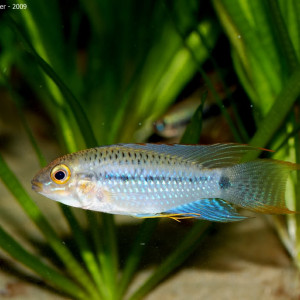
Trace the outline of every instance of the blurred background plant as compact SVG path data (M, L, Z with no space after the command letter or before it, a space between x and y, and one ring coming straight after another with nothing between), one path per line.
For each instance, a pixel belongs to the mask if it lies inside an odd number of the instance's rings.
M31 110L43 115L38 127L46 126L47 132L53 134L66 153L89 147L120 142L168 141L190 143L241 142L277 150L275 158L299 162L299 108L297 100L300 89L299 49L300 45L299 20L300 6L297 1L248 0L176 1L113 1L103 0L51 2L31 1L17 1L19 9L4 9L0 21L0 82L2 91L9 93L19 113L14 117L20 119L25 128L41 166L46 164L41 148L41 139L24 111ZM139 244L149 242L158 220L142 221L129 253L122 253L118 247L118 237L114 217L110 215L86 212L87 225L83 225L73 209L60 204L61 211L71 229L75 244L62 244L59 235L26 191L18 180L19 174L13 172L2 157L0 163L0 174L2 181L43 235L55 254L55 258L46 260L27 250L8 232L0 228L0 247L36 273L49 284L62 292L75 298L90 299L123 299L137 269L144 250ZM196 249L208 227L208 222L195 222L184 238L141 286L127 294L128 299L140 299L187 258ZM292 258L299 266L300 256L300 215L273 218L279 233ZM288 182L287 197L290 208L299 210L299 187L295 173ZM127 256L122 265L118 256ZM87 239L86 230L92 238Z

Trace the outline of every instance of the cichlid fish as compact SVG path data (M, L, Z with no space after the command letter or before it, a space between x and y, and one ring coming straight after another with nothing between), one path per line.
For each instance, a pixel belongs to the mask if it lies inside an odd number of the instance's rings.
M179 136L182 136L186 128L187 124L189 124L193 115L200 104L200 96L198 97L191 97L184 100L178 103L173 106L158 120L153 123L153 128L156 133L161 136L167 138L171 138Z
M204 84L199 88L193 94L181 101L174 104L157 120L153 124L153 129L155 133L164 138L173 138L182 136L187 126L190 122L196 110L199 106L201 102L201 95L208 92L203 108L202 115L203 120L207 120L220 114L220 108L216 103L215 94ZM227 97L236 90L236 86L233 85L229 86L228 91L224 88L224 86L220 80L220 76L215 72L211 72L207 74L214 87L214 92L216 92L224 107L228 107L231 103Z
M40 171L31 182L33 190L53 200L72 206L106 213L128 215L139 217L161 217L184 218L190 217L222 222L238 221L247 218L237 212L236 208L243 208L256 212L274 214L283 214L294 213L285 206L285 188L288 175L290 171L299 169L300 165L271 159L259 159L243 163L239 163L243 155L249 151L258 151L259 149L245 145L234 144L192 145L133 144L121 144L94 148L81 151L58 158Z

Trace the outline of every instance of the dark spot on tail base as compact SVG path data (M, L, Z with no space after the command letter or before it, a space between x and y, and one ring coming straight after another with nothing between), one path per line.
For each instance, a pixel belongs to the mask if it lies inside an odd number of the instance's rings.
M231 185L229 178L225 176L221 176L219 183L220 188L223 189L227 189L232 186Z

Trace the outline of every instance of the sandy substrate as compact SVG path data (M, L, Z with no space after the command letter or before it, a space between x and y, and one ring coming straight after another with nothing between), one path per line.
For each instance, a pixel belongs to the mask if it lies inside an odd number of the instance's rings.
M249 299L299 299L300 294L299 285L299 277L288 256L271 227L265 219L261 217L234 224L226 224L217 227L216 233L206 238L196 252L180 270L159 286L146 298L147 300L162 299L168 300L175 299L179 300L184 299Z

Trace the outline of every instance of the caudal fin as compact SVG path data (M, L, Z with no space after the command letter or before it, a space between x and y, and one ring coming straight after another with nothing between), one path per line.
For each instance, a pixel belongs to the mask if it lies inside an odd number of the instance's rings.
M300 165L275 160L261 159L236 165L230 168L224 169L223 181L223 185L220 185L222 190L221 198L244 208L257 212L273 214L284 214L295 213L286 207L285 198L285 194L286 184L289 173L293 170L300 169Z

